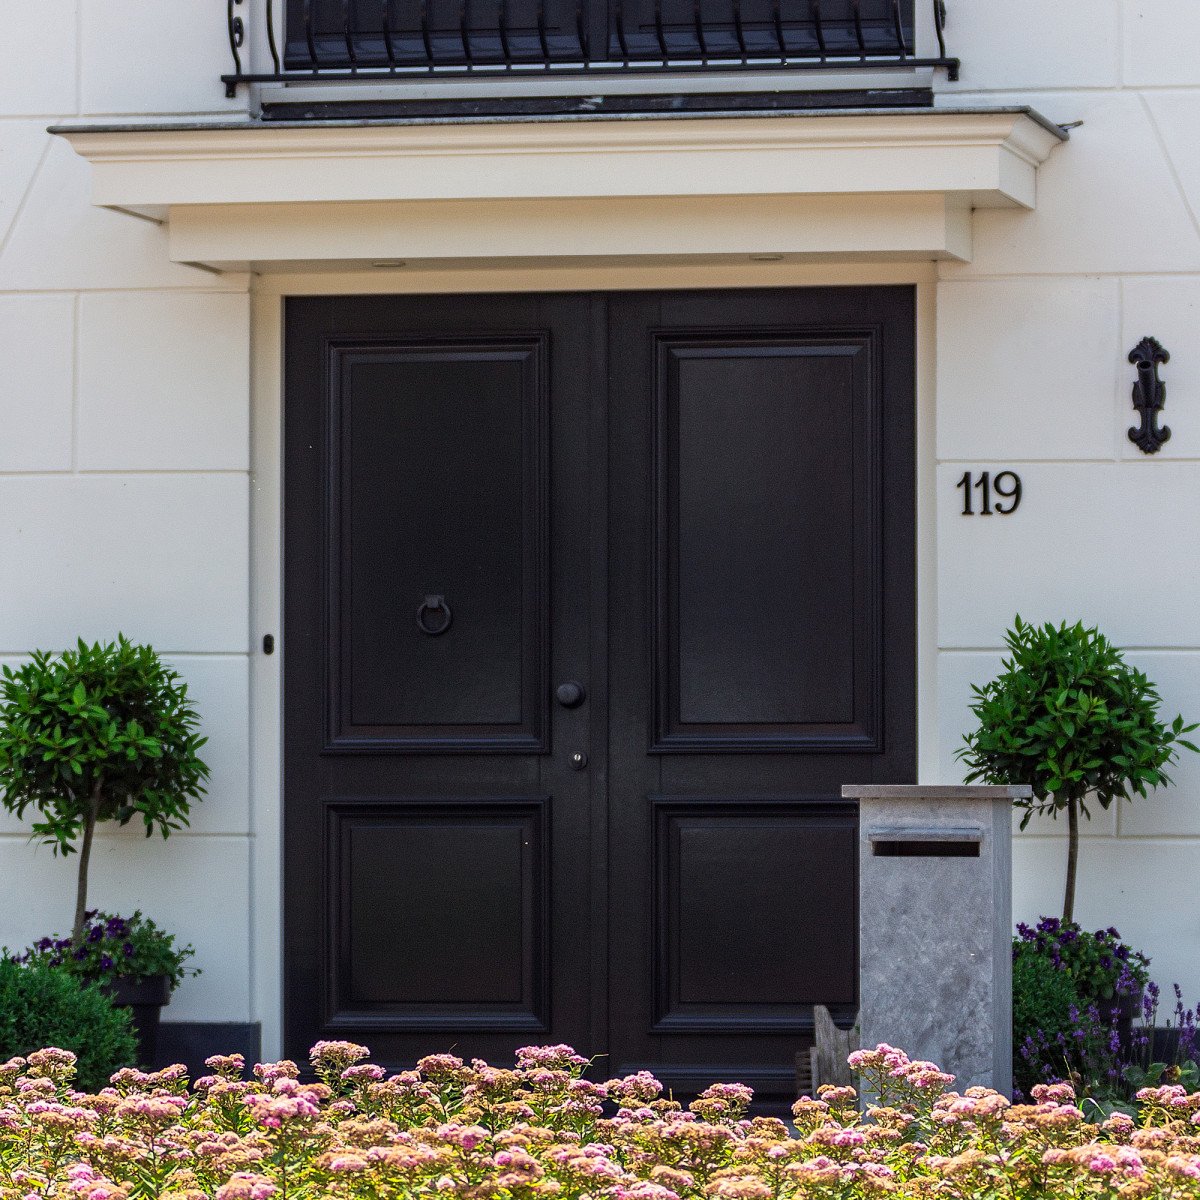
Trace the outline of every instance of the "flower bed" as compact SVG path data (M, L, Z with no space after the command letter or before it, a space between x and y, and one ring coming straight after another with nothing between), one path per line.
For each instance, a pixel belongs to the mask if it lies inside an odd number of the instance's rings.
M952 1078L885 1045L850 1059L877 1104L861 1114L852 1088L830 1088L795 1105L795 1132L776 1119L746 1116L751 1091L737 1084L715 1084L683 1111L647 1072L599 1084L581 1078L586 1062L566 1047L527 1048L510 1070L439 1054L396 1076L365 1062L366 1049L346 1043L319 1043L311 1057L319 1083L303 1083L293 1062L257 1065L247 1080L240 1056L209 1059L210 1074L189 1088L182 1066L158 1072L119 1071L104 1091L92 1096L72 1090L73 1055L52 1048L0 1065L0 1200L36 1198L99 1200L299 1200L310 1197L380 1200L408 1197L520 1200L551 1197L609 1200L797 1200L895 1195L906 1197L1200 1197L1200 1096L1176 1087L1143 1090L1138 1119L1119 1114L1089 1125L1067 1085L1040 1086L1031 1105L1016 1105L984 1088L951 1093Z

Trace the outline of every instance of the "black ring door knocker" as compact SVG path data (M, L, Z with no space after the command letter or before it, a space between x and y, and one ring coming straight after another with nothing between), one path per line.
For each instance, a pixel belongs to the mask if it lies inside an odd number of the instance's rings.
M447 632L452 622L452 612L442 595L427 595L417 610L417 625L422 632L430 636L437 636Z

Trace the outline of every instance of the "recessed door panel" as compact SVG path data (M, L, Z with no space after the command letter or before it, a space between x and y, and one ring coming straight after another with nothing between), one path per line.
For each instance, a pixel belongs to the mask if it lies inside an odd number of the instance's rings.
M657 1032L807 1034L814 1002L841 1009L854 1003L857 990L858 904L850 883L856 878L857 824L852 806L814 804L801 798L655 798Z
M330 498L331 579L337 583L330 610L338 637L330 640L330 745L340 750L401 751L526 750L542 748L545 734L544 642L546 345L543 338L459 339L330 346L332 442L339 488Z
M813 337L808 331L768 338L748 333L656 337L657 595L656 750L727 751L787 748L876 749L881 685L878 453L879 398L873 385L875 335Z
M493 798L426 800L412 798L397 802L340 800L328 806L330 923L333 985L327 1019L329 1026L381 1023L434 1033L463 1027L534 1032L546 1030L546 923L549 906L544 836L549 807L545 798Z

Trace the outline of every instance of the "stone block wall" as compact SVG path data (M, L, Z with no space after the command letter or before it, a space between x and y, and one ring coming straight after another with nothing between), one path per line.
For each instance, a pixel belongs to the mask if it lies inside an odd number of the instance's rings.
M225 100L217 76L227 67L222 5L142 0L0 0L0 660L13 664L34 647L54 648L118 633L153 643L187 679L204 716L213 784L190 829L164 842L129 830L104 832L95 849L91 893L95 904L123 911L139 906L195 946L205 974L182 985L168 1013L173 1020L251 1021L251 808L249 794L249 279L169 263L164 231L155 224L91 207L87 165L45 127L63 120L225 115L245 107ZM0 818L0 943L16 949L41 934L70 927L75 863L29 845L23 827L5 815Z
M1160 686L1168 712L1200 719L1200 257L1200 60L1190 51L1200 36L1200 7L1188 0L954 0L947 35L964 64L961 83L942 86L939 103L1028 102L1057 123L1081 123L1039 172L1037 212L981 211L974 216L974 258L970 264L941 264L938 292L937 442L939 497L937 570L939 770L945 783L962 778L953 753L968 722L969 687L998 671L1003 630L1017 612L1030 621L1080 619L1103 628ZM1077 916L1092 928L1113 924L1154 958L1154 975L1164 984L1178 979L1193 1004L1200 999L1200 915L1171 897L1200 873L1200 756L1184 755L1172 790L1084 823ZM1014 901L1017 920L1059 912L1065 867L1064 827L1039 821L1016 840ZM1158 337L1173 355L1164 373L1171 441L1147 458L1127 439L1134 374L1127 353L1146 334ZM1022 506L1011 518L963 519L954 485L966 468L1019 471L1025 485Z

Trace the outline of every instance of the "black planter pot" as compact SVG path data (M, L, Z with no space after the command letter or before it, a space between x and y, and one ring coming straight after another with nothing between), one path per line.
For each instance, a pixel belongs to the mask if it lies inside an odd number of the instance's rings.
M1178 1055L1180 1040L1180 1031L1178 1027L1169 1027L1155 1026L1151 1032L1151 1042L1149 1058L1149 1062L1159 1062L1174 1063Z
M139 1065L153 1069L158 1065L157 1057L158 1034L162 1008L169 1003L171 992L171 978L165 974L142 978L120 977L106 982L102 985L117 1007L127 1007L131 1012L135 1035L138 1042Z

